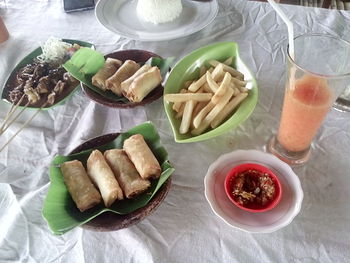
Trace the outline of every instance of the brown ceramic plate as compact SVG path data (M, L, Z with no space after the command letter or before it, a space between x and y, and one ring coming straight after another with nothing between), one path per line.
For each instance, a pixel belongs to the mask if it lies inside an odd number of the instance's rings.
M149 94L140 102L136 103L117 101L107 98L89 88L85 84L81 83L82 88L86 95L92 100L98 103L109 107L118 108L130 108L151 103L159 98L163 95L163 87L164 86L160 85ZM160 56L151 52L142 50L123 50L121 51L117 51L106 55L105 58L113 58L118 59L124 62L126 60L133 60L138 63L144 63L152 57L157 57L161 58Z
M156 194L147 205L132 212L128 214L122 215L117 214L112 212L105 212L81 226L83 228L95 231L113 231L128 227L137 223L142 220L154 211L155 211L165 198L169 191L171 186L171 177L163 184L163 185ZM74 154L86 150L97 147L112 141L119 136L119 133L112 133L108 134L94 138L84 143L73 150L70 154Z

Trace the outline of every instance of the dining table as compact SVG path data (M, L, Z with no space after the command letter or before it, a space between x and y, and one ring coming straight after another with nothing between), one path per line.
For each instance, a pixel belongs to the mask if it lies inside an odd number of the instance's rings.
M188 36L165 41L145 41L129 39L109 31L98 22L93 10L65 13L62 0L1 0L0 13L11 37L0 45L0 86L2 90L8 76L20 60L51 37L80 40L92 43L99 52L105 54L120 50L139 49L153 52L163 57L175 57L174 64L194 50L213 43L229 41L238 43L241 57L256 78L259 92L258 102L252 115L238 127L212 139L190 143L176 143L161 98L149 104L128 109L110 108L90 100L80 88L65 103L40 112L11 142L0 154L0 262L221 262L350 262L350 113L331 110L322 125L314 141L310 160L304 166L292 168L300 180L304 195L301 211L288 226L271 233L249 233L229 226L212 211L204 193L204 178L210 165L222 155L233 151L253 149L266 152L266 145L270 137L277 132L283 102L288 38L287 27L268 3L239 0L218 0L219 11L214 21L201 30ZM49 166L55 156L59 154L64 155L85 141L104 134L122 132L149 120L155 125L175 171L172 175L172 184L168 195L156 210L139 223L117 231L98 232L77 227L61 235L53 235L42 215L43 204L50 185ZM299 6L281 5L282 9L293 23L295 36L306 33L325 33L350 41L350 12ZM35 111L27 109L20 117L0 138L0 146L4 144ZM4 119L10 108L8 103L0 101L0 120Z

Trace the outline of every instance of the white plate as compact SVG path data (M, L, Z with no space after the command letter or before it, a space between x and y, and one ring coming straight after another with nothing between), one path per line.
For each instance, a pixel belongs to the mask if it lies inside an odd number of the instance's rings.
M218 4L216 0L213 0L209 2L200 2L188 0L182 0L183 10L179 17L172 22L156 25L142 20L138 18L136 11L137 0L100 0L97 4L95 10L95 14L99 22L105 27L111 31L128 38L146 41L160 41L173 39L189 35L202 29L212 22L215 18L218 12Z
M209 168L204 180L205 188L205 195L214 213L231 226L247 232L258 233L269 233L280 229L291 223L294 218L300 211L303 198L303 193L298 176L293 171L288 165L276 157L270 154L254 150L239 150L220 156ZM224 187L224 181L227 174L233 167L239 164L250 162L261 164L270 168L279 177L282 187L282 197L278 205L270 211L259 213L253 213L245 211L237 207L230 201L226 195Z

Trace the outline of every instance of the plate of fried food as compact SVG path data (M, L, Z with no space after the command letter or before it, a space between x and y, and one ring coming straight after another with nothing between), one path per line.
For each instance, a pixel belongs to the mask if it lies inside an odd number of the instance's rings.
M159 98L163 95L163 90L162 81L169 69L169 65L173 60L172 58L164 59L154 53L143 50L127 50L117 51L106 55L101 62L102 54L96 51L88 51L84 50L84 53L78 53L73 56L64 66L72 75L81 81L82 89L89 98L103 105L116 108L129 108L150 103Z
M59 39L51 37L40 47L37 48L20 61L13 70L7 80L4 86L1 97L3 100L19 107L48 109L49 108L63 102L78 88L79 82L70 75L62 66L66 60L68 60L72 54L81 48L87 47L89 50L93 45L84 41L65 39Z
M167 116L171 124L176 142L184 143L200 141L212 138L236 127L247 119L253 111L257 103L258 97L258 89L256 81L248 68L240 58L237 44L233 42L223 42L207 46L196 50L185 57L175 65L170 74L166 83L164 91L164 104Z
M47 196L44 201L43 214L52 232L59 235L79 226L98 231L112 231L127 227L140 221L157 208L166 196L170 188L171 180L170 175L174 172L174 168L170 165L166 151L160 142L159 136L152 123L146 122L122 134L110 134L101 136L88 141L79 146L69 156L55 156L50 169L50 185Z

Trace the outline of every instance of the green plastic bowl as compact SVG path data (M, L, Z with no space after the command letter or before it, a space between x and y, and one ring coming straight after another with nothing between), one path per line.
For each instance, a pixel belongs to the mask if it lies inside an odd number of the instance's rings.
M233 66L238 70L243 73L245 77L245 81L248 81L247 88L250 89L248 97L238 107L227 120L215 129L211 129L197 136L192 136L189 131L187 134L180 134L179 131L181 120L175 118L176 113L172 108L172 103L164 101L164 107L172 128L174 136L176 142L183 143L197 142L213 138L235 128L246 120L252 113L258 101L258 89L256 81L251 72L241 59L239 55L239 49L237 43L233 42L220 42L197 49L178 62L171 72L166 83L164 90L164 94L178 93L181 89L186 81L191 80L198 79L200 66L204 64L208 66L207 61L214 59L219 61L223 61L230 57L234 57Z

